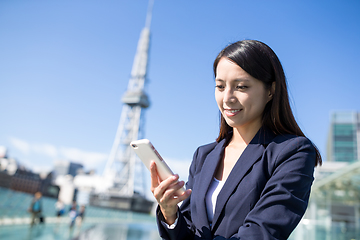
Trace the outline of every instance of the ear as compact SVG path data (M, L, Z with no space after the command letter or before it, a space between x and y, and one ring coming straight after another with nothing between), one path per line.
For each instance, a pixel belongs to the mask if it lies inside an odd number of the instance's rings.
M268 97L269 96L268 102L269 101L272 99L275 92L275 80L272 84L271 88L270 89Z

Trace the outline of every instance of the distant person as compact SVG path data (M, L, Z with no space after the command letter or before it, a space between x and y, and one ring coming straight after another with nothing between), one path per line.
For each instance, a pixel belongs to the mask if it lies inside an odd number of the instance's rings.
M73 227L78 213L77 212L77 205L76 201L73 201L72 205L71 206L69 211L70 223L70 228L72 228Z
M182 240L200 239L205 240L279 240L287 239L300 221L306 210L313 180L314 167L321 164L321 156L314 144L306 137L298 125L293 115L289 101L285 75L279 59L270 47L263 43L255 40L245 40L231 44L220 51L213 64L215 92L215 97L220 113L220 129L216 141L199 147L194 154L186 186L187 190L182 195L176 195L176 191L184 185L183 181L178 182L179 175L160 180L156 170L156 165L153 161L150 166L151 172L151 190L159 205L156 214L161 239ZM198 125L207 120L197 116ZM188 85L182 92L187 92ZM177 205L183 200L182 206ZM201 107L194 103L197 108Z
M78 226L81 226L84 219L85 213L85 205L81 205L81 206L76 218L78 219L76 219Z
M56 215L58 219L65 213L65 207L64 203L60 200L59 200L55 203Z
M28 210L31 214L31 226L33 226L34 225L36 221L39 221L41 224L44 220L43 221L42 210L42 196L41 192L36 192Z

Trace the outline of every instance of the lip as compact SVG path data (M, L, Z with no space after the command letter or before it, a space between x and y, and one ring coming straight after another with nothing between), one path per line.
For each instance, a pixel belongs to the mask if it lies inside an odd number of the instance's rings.
M229 117L235 116L236 115L242 111L242 109L224 109L224 114Z

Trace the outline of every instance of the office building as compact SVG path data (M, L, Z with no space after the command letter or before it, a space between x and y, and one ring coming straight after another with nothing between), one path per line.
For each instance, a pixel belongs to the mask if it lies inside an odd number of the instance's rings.
M332 162L345 162L349 163L354 162L360 160L360 112L333 112L331 116L330 128L329 133L327 151L327 161Z
M59 160L55 162L54 173L55 171L55 178L58 176L64 176L69 174L70 175L74 177L77 175L78 171L83 169L83 165L78 163L75 163L68 161Z

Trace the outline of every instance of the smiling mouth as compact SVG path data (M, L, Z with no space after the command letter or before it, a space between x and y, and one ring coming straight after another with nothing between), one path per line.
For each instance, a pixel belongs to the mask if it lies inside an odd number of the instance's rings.
M240 112L242 109L224 109L224 113L228 116L233 116Z
M231 113L235 113L240 111L242 109L239 109L235 110L224 110Z

